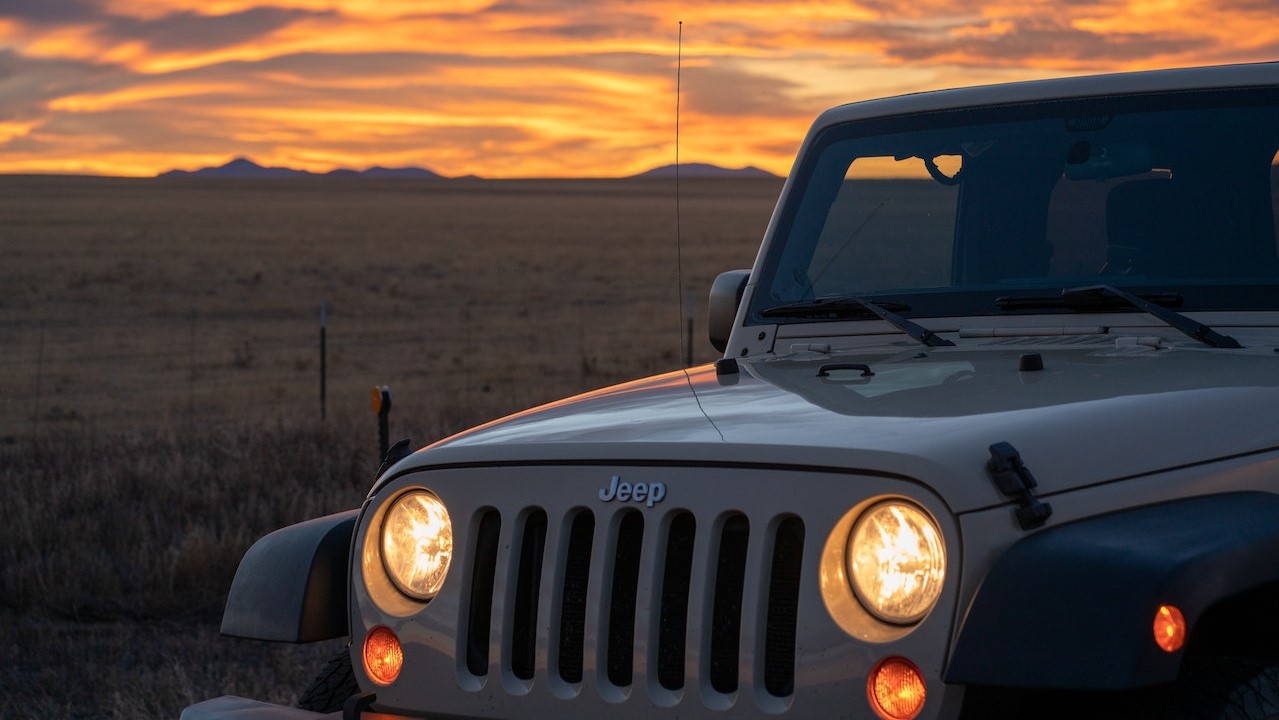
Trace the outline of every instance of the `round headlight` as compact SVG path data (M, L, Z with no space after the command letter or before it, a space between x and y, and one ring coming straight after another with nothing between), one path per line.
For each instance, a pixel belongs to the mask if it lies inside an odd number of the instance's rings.
M940 531L932 519L915 505L900 501L886 501L869 508L857 521L851 534L846 555L849 573L855 594L868 611L880 619L894 624L909 624L917 621L930 611L940 595L945 575L945 547Z
M432 493L421 490L414 490L400 496L392 504L386 513L381 532L381 552L385 570L396 587L409 597L423 601L432 599L441 588L449 568L453 549L453 540L451 522L444 504Z

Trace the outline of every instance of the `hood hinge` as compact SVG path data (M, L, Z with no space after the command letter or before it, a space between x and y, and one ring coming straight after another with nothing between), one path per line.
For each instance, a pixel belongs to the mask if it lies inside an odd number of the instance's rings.
M986 465L987 471L1002 494L1017 499L1020 506L1015 511L1015 515L1022 530L1027 530L1043 526L1052 513L1051 506L1037 499L1034 489L1037 485L1035 478L1022 462L1019 452L1009 442L1000 442L989 446L991 456Z

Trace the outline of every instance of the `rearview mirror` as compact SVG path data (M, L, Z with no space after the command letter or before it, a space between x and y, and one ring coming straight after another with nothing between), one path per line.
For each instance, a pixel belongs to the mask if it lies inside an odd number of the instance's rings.
M1148 173L1152 168L1152 164L1149 146L1142 144L1096 144L1087 140L1080 140L1072 145L1067 154L1065 173L1066 178L1072 180L1095 179L1106 179Z

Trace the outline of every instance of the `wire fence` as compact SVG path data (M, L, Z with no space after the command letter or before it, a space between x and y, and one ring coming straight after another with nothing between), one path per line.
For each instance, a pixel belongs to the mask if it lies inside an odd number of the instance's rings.
M366 412L373 385L393 387L395 423L419 425L423 439L561 396L681 366L681 331L671 321L680 269L690 296L703 297L717 271L750 265L780 182L728 181L687 184L683 201L682 266L670 234L670 188L662 183L636 181L332 182L183 182L80 178L0 178L0 242L6 262L0 264L0 440L89 428L130 428L165 423L320 419L319 307L330 302L325 362L328 416ZM708 361L714 354L701 331L693 360Z
M320 419L323 414L349 415L368 411L369 390L376 385L391 385L397 422L434 437L528 406L638 376L680 367L679 338L653 316L661 312L641 301L609 303L577 301L533 312L496 302L460 304L424 318L376 318L329 313L322 360L316 304L293 311L229 316L225 313L118 314L8 318L0 322L0 439L89 428L144 426L159 423Z

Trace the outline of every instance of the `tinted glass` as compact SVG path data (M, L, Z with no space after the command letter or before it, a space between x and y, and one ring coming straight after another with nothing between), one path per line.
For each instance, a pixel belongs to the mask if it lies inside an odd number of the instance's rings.
M998 298L1059 292L1063 288L1103 283L1142 291L1178 292L1186 309L1237 309L1278 307L1279 259L1276 243L1276 155L1279 150L1279 92L1264 89L1176 93L1040 103L862 121L831 128L817 138L785 208L752 305L752 319L776 305L850 294L900 301L912 308L903 314L940 316L999 312ZM803 322L803 318L767 318L768 322Z

